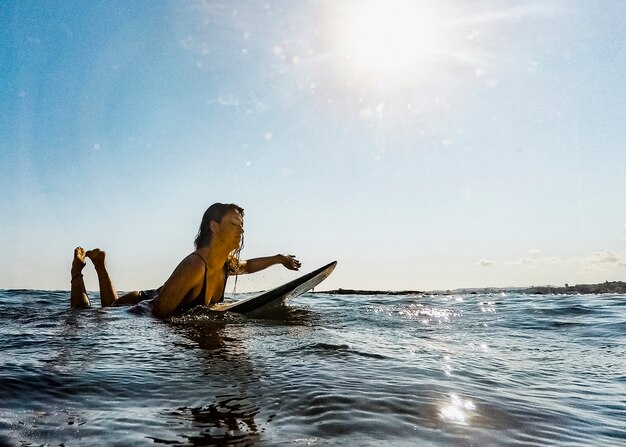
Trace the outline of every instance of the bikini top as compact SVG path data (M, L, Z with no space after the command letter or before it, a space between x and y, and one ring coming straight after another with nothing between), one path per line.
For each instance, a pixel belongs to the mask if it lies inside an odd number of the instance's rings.
M200 254L194 252L190 255L195 255L201 258L205 265L204 278L203 284L201 290L199 294L195 299L188 303L184 307L185 309L193 307L197 305L205 305L206 290L207 286L206 282L207 282L206 276L208 268L208 265L206 261ZM224 266L224 271L225 275L224 284L220 298L218 301L219 302L223 301L225 292L228 273L228 266L226 262Z

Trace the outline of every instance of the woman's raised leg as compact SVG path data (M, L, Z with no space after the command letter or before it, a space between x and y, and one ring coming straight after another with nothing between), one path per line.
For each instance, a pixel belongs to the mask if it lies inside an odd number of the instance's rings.
M74 256L71 268L71 292L70 305L74 308L85 308L90 307L90 303L86 291L83 279L82 271L86 264L85 259L85 250L81 247L76 247L74 251Z
M105 263L105 259L106 253L97 248L85 252L85 256L91 259L94 265L98 278L100 291L101 303L102 307L107 307L112 305L118 298L117 294L107 271Z

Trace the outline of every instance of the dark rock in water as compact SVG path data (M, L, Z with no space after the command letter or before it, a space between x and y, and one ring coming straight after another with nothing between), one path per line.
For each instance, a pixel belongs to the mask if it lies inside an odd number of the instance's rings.
M409 290L399 291L385 291L369 290L347 289L343 289L341 288L339 289L322 292L327 294L344 295L409 295L422 294L425 292L419 291L413 291Z

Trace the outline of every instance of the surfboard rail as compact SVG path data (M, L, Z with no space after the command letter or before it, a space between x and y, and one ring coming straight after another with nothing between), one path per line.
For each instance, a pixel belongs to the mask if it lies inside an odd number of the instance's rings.
M209 310L217 312L223 312L228 311L242 313L252 312L273 303L286 300L303 294L317 286L330 275L337 265L337 261L334 261L311 272L275 288L257 295L243 299L233 303L220 303L210 307Z

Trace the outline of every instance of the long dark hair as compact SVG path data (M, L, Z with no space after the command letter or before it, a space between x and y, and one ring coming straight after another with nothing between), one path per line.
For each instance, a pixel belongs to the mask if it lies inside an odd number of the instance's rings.
M220 223L223 217L228 213L232 211L236 211L240 213L243 218L244 212L243 208L235 204L214 203L205 211L197 234L194 242L196 249L203 247L209 244L212 237L212 233L210 227L210 222L213 221Z

